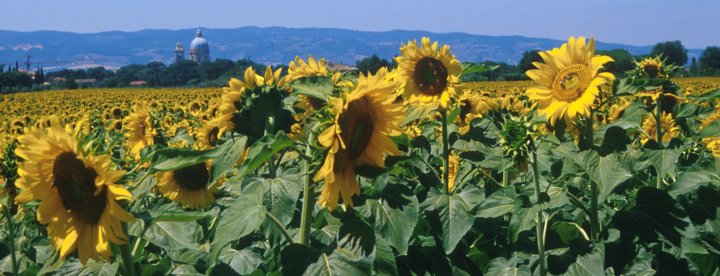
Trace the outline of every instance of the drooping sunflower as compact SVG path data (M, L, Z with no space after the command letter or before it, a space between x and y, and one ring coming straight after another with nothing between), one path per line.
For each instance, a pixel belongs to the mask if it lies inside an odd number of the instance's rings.
M139 159L141 150L146 146L154 144L154 138L157 132L152 123L152 119L148 110L144 105L137 105L133 107L133 112L125 118L125 122L124 124L126 141L132 155L137 159Z
M673 118L672 119L672 114L663 112L661 118L661 128L662 142L669 142L672 138L680 136L681 130L676 124ZM656 139L656 120L654 116L648 115L643 121L641 128L645 134L642 134L640 138L643 145L651 139Z
M461 71L460 63L450 51L450 46L444 45L438 50L438 42L431 43L429 37L423 37L419 47L416 40L401 46L401 56L394 58L398 64L397 78L402 83L401 88L405 101L410 104L418 104L431 109L438 104L441 108L446 109L456 92L456 85L459 81L459 75Z
M358 80L358 86L343 99L335 99L331 101L335 116L334 123L320 134L318 140L321 145L328 149L327 155L323 165L314 177L314 181L324 180L324 185L319 201L320 206L327 206L331 211L335 208L341 195L344 205L353 206L352 196L360 194L360 189L356 180L355 167L361 165L384 167L384 160L385 154L400 155L395 143L389 137L402 134L399 125L404 121L404 113L401 105L394 103L395 97L392 93L396 87L395 83L383 81L383 71L375 75L361 75Z
M81 262L86 263L89 258L106 260L113 254L109 243L124 244L128 239L120 223L132 221L133 217L118 204L117 200L132 200L132 195L116 181L124 176L124 171L113 170L109 155L88 155L80 151L76 137L77 131L71 131L69 127L63 128L56 118L47 129L29 128L25 134L19 137L20 144L15 152L22 160L19 164L18 172L19 176L15 184L21 191L15 199L19 204L35 200L41 201L37 211L37 219L42 224L47 224L47 231L51 242L62 258L66 258L76 251Z
M564 119L568 121L572 120L579 115L584 116L589 116L591 108L599 92L599 87L614 80L615 76L607 72L598 72L606 63L614 60L608 56L595 55L595 42L592 37L587 45L584 37L577 38L570 37L568 41L559 48L555 48L549 51L539 53L544 62L532 62L536 69L526 71L526 75L534 81L535 85L528 88L526 93L531 101L537 101L539 114L544 114L553 127L558 119Z
M197 209L205 208L215 201L215 194L221 185L214 185L210 182L210 173L211 163L208 159L208 161L189 166L172 171L161 171L154 174L158 182L156 188L167 198L182 205L184 208Z
M233 78L229 83L229 87L223 87L222 103L218 115L220 128L219 136L231 130L247 136L251 143L265 135L266 125L270 120L274 131L283 130L287 133L295 121L290 111L285 108L284 100L290 93L277 85L281 69L274 71L269 67L266 68L264 76L257 75L250 66L244 73L244 81Z

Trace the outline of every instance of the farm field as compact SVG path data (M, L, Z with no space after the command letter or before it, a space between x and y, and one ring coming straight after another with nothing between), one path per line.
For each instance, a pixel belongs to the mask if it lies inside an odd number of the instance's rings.
M530 81L462 83L459 76L490 70L481 64L460 63L448 49L425 38L402 45L395 70L383 68L369 75L328 71L323 59L298 57L285 72L269 67L262 73L250 68L223 88L125 88L65 90L0 95L0 178L1 190L0 272L23 271L30 274L120 274L385 275L622 275L717 275L720 271L720 120L720 78L672 78L676 68L651 57L637 62L637 67L622 78L601 70L610 58L595 54L593 40L570 38L564 46L548 51L527 74Z

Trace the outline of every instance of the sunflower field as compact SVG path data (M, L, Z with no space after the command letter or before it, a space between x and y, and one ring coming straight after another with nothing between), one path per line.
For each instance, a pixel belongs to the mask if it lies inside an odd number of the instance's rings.
M285 70L269 67L262 73L249 68L240 79L231 79L225 88L131 89L95 89L0 95L0 211L0 270L4 274L209 275L720 275L720 78L672 78L680 68L665 64L661 56L636 61L636 68L620 78L603 69L613 59L595 53L595 40L570 37L567 43L540 53L542 60L526 73L532 81L463 83L460 76L492 69L484 65L458 62L448 46L424 38L402 44L395 61L399 67L368 74L329 71L323 59L297 57Z

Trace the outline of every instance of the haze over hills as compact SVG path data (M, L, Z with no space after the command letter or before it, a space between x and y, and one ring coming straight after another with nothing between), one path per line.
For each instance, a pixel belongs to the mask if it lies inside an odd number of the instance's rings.
M323 57L336 63L353 64L358 60L373 54L389 59L398 54L401 43L427 36L434 40L451 45L451 49L458 59L471 62L492 61L514 64L519 61L524 51L536 49L546 50L561 45L564 41L551 39L516 36L490 36L461 33L434 33L423 31L396 30L383 32L372 32L325 28L244 27L231 29L201 28L210 46L210 59L223 58L235 60L249 58L256 62L268 64L286 64L296 56L307 57L308 53L316 57ZM172 62L176 43L183 43L187 52L190 42L194 37L196 29L167 30L151 30L130 32L115 31L96 33L78 33L54 31L43 31L21 32L0 30L0 63L11 64L17 60L23 68L27 54L31 56L32 69L39 65L50 70L62 68L84 68L102 66L113 69L132 63L144 64L153 61ZM635 55L649 53L653 46L636 46L596 41L597 49L604 50L623 48ZM688 57L699 56L703 49L689 49Z

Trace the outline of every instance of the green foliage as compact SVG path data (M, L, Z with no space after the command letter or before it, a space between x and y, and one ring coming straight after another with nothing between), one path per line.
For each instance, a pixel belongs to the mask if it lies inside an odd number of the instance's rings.
M688 61L687 49L684 47L680 41L676 40L677 41L669 41L658 43L654 46L649 56L662 56L666 58L666 64L678 66L684 66Z
M372 56L363 58L363 59L357 61L355 65L361 73L365 74L370 73L375 74L379 69L383 67L392 68L392 63L385 59L380 59L377 55L373 54Z

